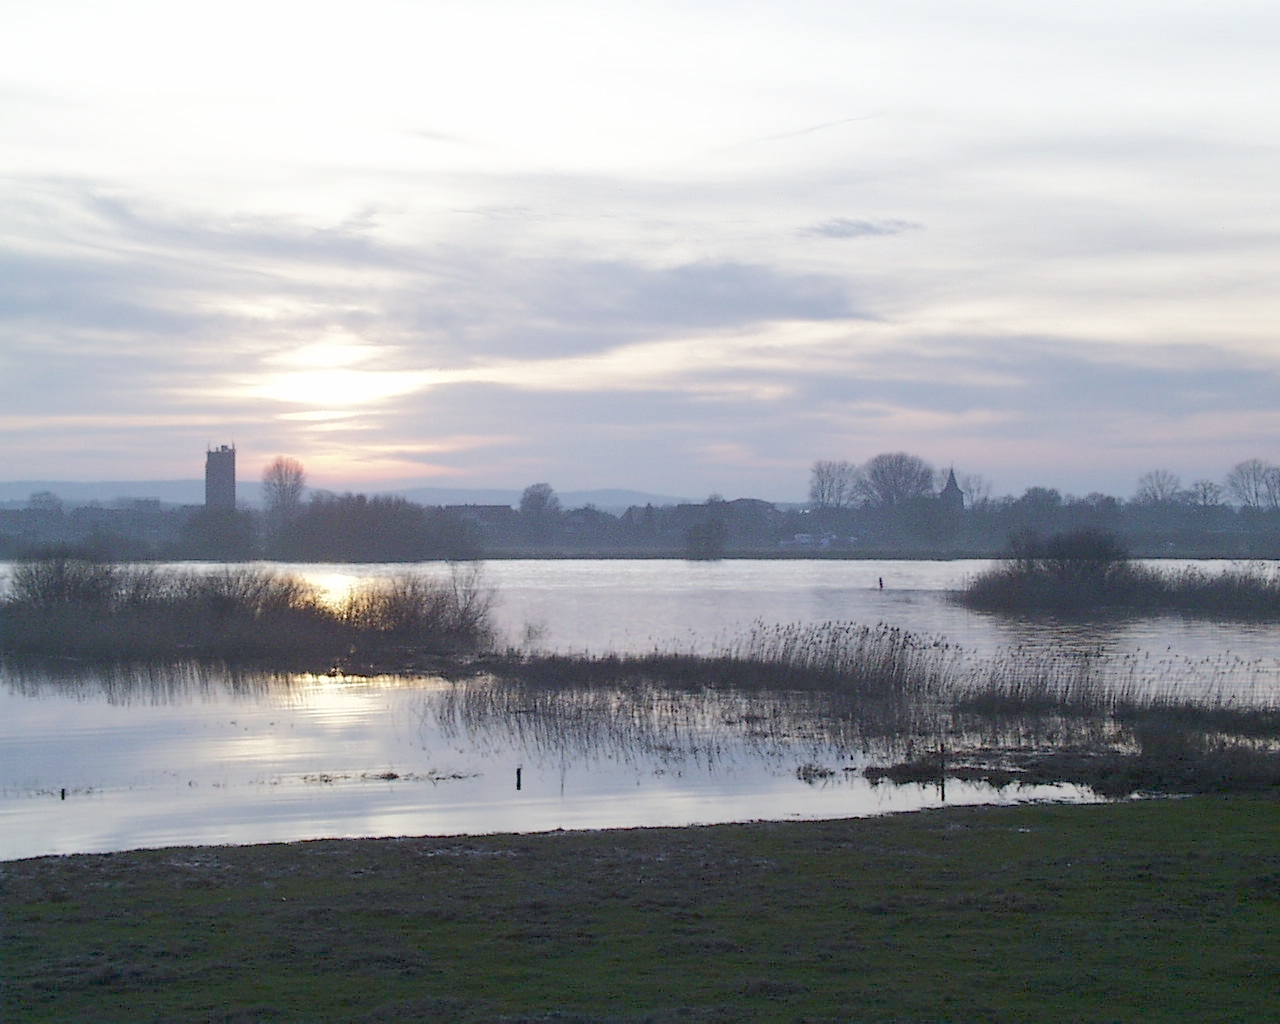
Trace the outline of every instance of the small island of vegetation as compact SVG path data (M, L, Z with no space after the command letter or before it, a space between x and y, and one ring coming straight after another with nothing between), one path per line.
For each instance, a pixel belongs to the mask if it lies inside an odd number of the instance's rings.
M1192 567L1169 571L1134 562L1115 535L1092 529L1082 529L1045 538L1026 533L1012 539L1010 555L995 567L971 580L959 596L961 602L972 609L1010 614L1126 614L1177 613L1190 616L1241 620L1280 621L1280 572L1268 572L1257 563L1243 563L1222 573L1211 573Z

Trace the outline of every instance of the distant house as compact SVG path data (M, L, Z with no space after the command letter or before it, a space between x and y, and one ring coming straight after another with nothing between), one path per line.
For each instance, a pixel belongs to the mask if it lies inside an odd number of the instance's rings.
M964 510L964 494L959 487L953 469L949 471L947 480L938 497L939 502L944 510L951 512L959 512Z
M519 515L516 509L510 505L490 504L445 505L444 510L464 522L471 524L486 533L500 533L513 531L519 523Z

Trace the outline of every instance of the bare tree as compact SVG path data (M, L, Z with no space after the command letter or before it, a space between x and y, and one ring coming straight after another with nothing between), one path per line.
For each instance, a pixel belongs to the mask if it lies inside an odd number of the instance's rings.
M262 497L267 512L268 522L273 533L277 532L288 522L296 517L301 507L306 480L305 470L301 462L291 457L277 456L264 470L262 476Z
M1266 507L1273 511L1280 510L1280 466L1268 465L1263 478L1264 491L1266 502Z
M1192 482L1188 491L1189 499L1192 504L1205 508L1220 506L1224 495L1223 487L1213 481L1205 479L1199 479Z
M992 482L980 474L971 473L958 476L958 483L971 508L984 508L990 503L993 490Z
M1164 469L1157 469L1148 472L1139 477L1133 500L1139 504L1149 505L1168 504L1177 501L1181 488L1180 478L1176 474Z
M1253 458L1236 464L1228 473L1225 482L1226 491L1242 505L1248 508L1263 508L1269 504L1269 495L1268 476L1274 468L1259 459Z
M861 493L871 504L886 507L896 506L912 499L931 495L933 491L934 470L928 463L914 455L900 452L879 454L863 465L859 480Z
M820 508L839 508L851 504L855 497L858 478L858 467L847 461L820 460L813 463L811 470L809 496L812 506Z

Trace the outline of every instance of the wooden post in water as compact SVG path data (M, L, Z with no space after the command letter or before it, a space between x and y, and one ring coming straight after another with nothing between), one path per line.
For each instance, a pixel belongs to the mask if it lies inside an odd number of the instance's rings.
M939 740L939 755L938 759L939 769L939 784L940 798L944 803L946 799L945 785L946 783L946 759L945 740L943 735L940 731Z

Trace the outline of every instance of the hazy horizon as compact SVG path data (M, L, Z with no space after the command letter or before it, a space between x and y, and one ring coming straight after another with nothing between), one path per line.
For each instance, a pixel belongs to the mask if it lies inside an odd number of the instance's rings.
M235 444L246 483L280 453L301 459L315 488L376 493L422 487L515 490L543 480L562 493L610 489L803 502L812 463L905 451L1016 496L1032 486L1127 497L1150 469L1217 481L1243 459L1280 460L1280 296L1274 286L1280 239L1279 6L1240 2L1032 5L1002 0L596 4L578 2L449 4L230 2L213 6L56 0L6 9L0 26L0 480L101 481L200 478L206 445Z

